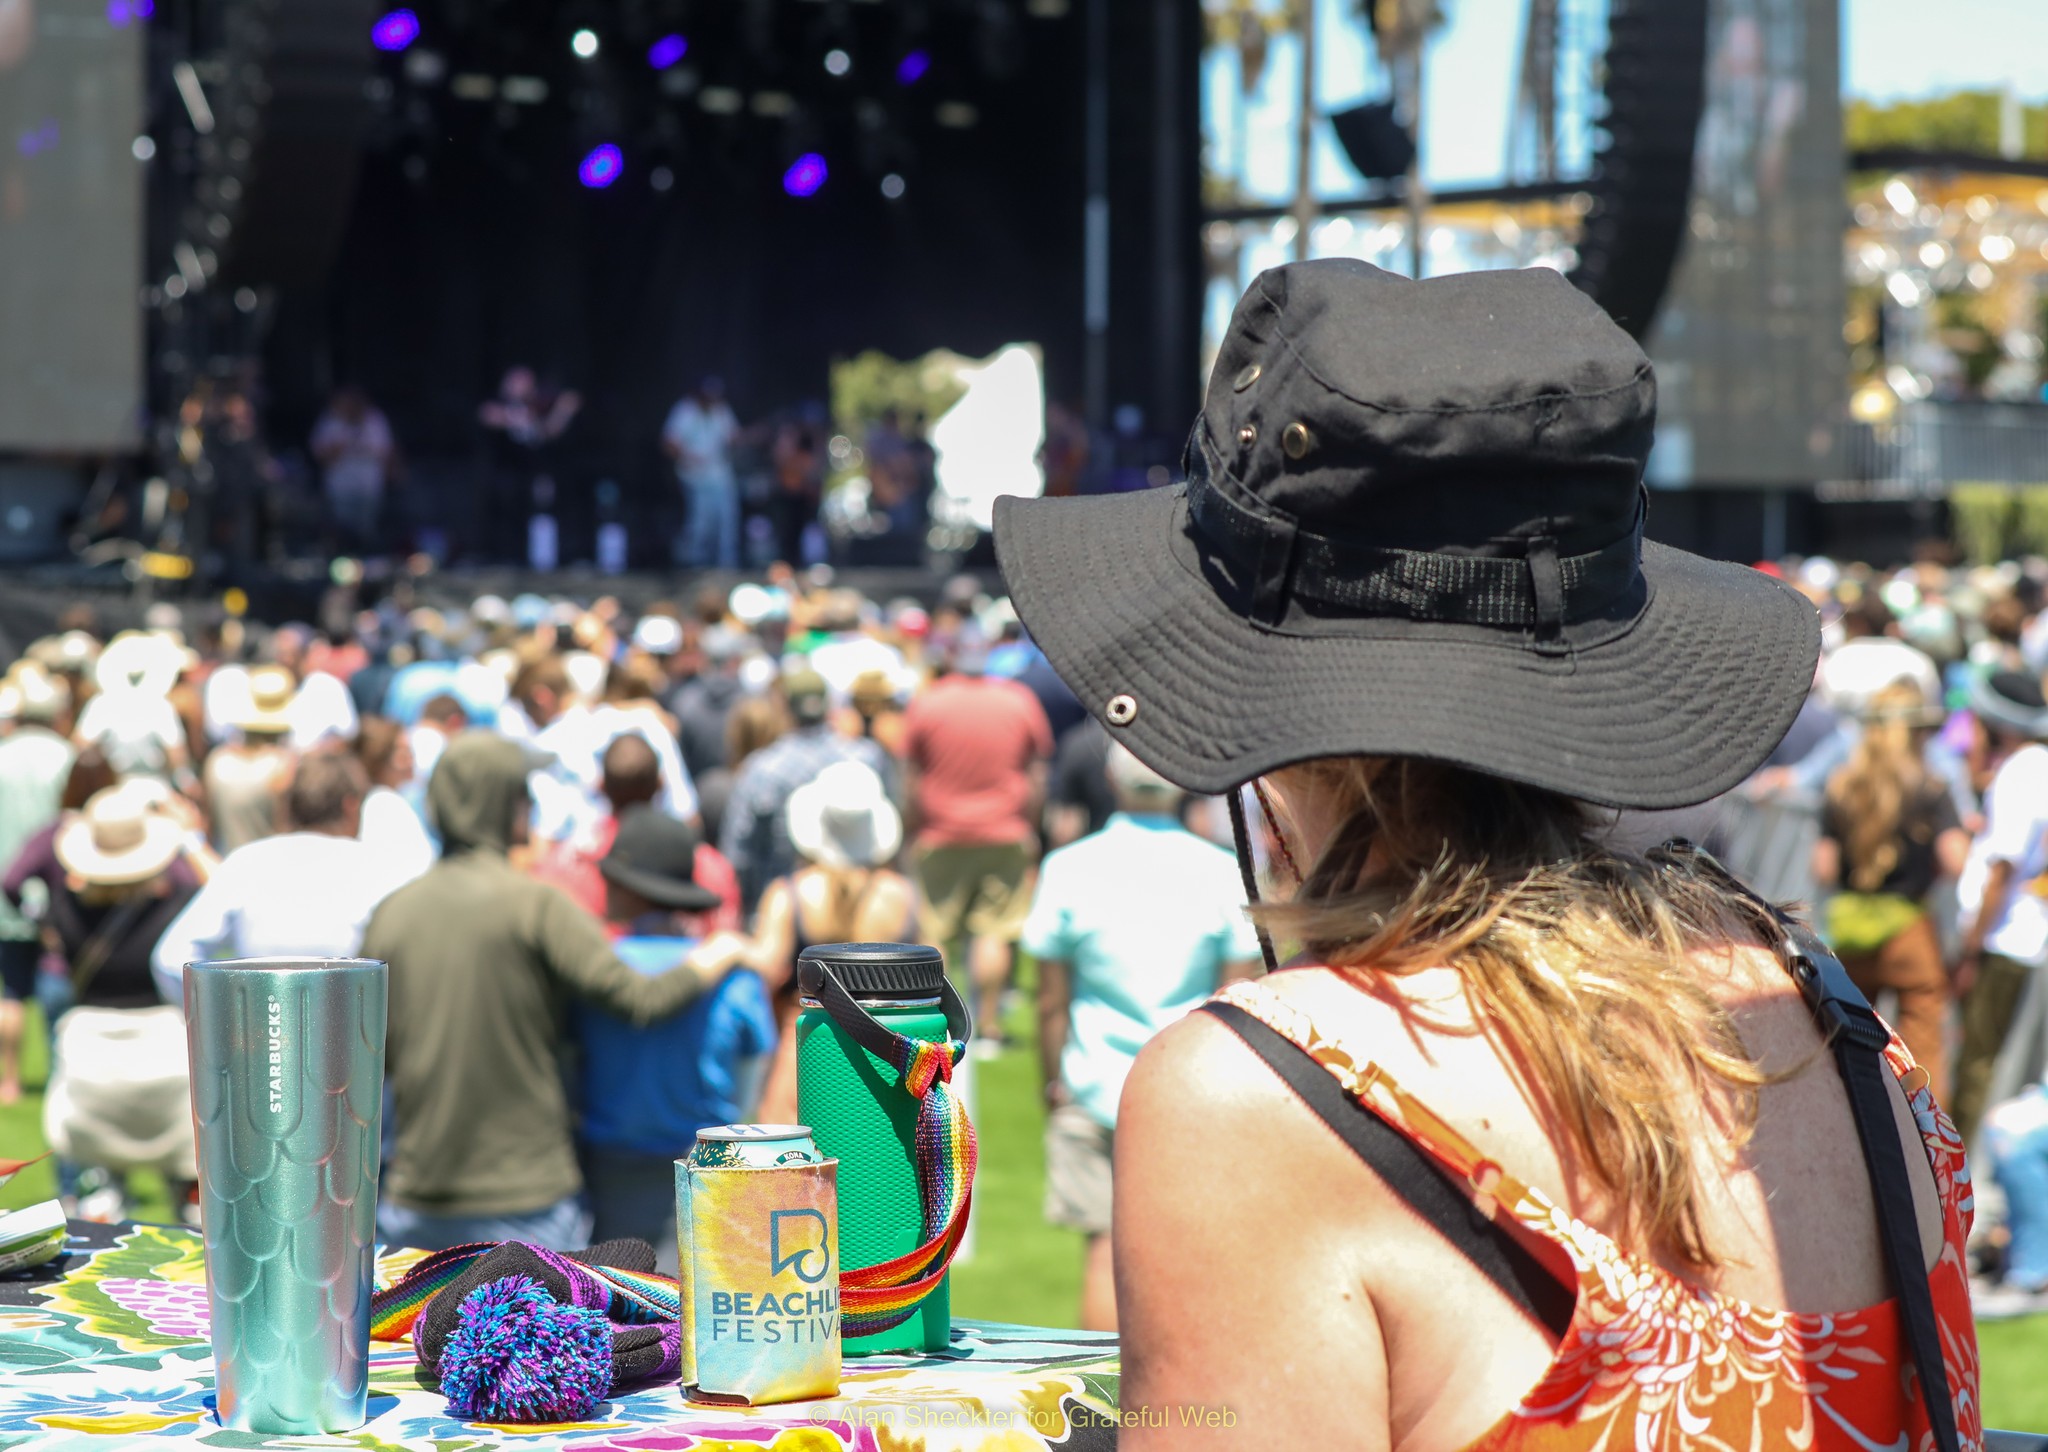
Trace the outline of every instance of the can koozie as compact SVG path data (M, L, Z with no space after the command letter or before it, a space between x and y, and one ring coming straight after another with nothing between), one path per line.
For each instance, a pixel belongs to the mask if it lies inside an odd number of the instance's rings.
M717 1404L764 1405L831 1396L838 1392L841 1366L836 1161L768 1167L676 1165L679 1264L683 1321L681 1380L690 1399Z

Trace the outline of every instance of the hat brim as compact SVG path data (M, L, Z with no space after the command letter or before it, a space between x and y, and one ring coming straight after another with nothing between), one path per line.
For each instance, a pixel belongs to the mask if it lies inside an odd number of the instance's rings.
M1159 489L1071 499L998 499L994 521L998 560L1023 622L1057 672L1116 739L1169 780L1195 792L1218 793L1285 765L1333 755L1411 756L1442 760L1610 807L1656 809L1693 805L1731 789L1758 767L1790 726L1810 688L1820 643L1818 615L1803 596L1758 572L1645 542L1642 563L1650 598L1632 626L1596 645L1545 655L1505 630L1498 644L1474 640L1470 628L1414 625L1392 639L1326 632L1306 634L1256 623L1239 614L1175 552L1173 537L1187 528L1183 490ZM1111 723L1106 706L1121 694L1137 703L1127 724Z
M676 911L695 912L710 911L720 906L723 900L718 893L695 882L661 875L615 862L608 857L598 862L599 872L606 880L636 893L659 907Z
M233 727L246 733L265 734L288 734L292 728L290 718L282 711L268 711L257 709L245 713L230 723Z
M90 823L81 816L61 827L53 842L54 853L65 870L90 884L102 886L126 886L150 880L169 868L181 852L184 836L182 828L165 817L145 817L143 839L133 847L119 852L105 852L93 840Z
M2035 712L2018 703L2010 701L1992 690L1987 679L1979 677L1971 683L1968 705L1973 715L1986 724L2020 737L2036 740L2048 740L2048 711Z

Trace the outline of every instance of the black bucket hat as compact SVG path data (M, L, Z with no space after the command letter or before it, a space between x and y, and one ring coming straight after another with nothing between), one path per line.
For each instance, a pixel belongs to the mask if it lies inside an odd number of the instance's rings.
M1187 449L1185 485L1109 497L996 501L997 551L1017 612L1054 667L1115 738L1177 785L1217 793L1284 765L1331 755L1403 755L1439 759L1612 807L1667 808L1697 803L1731 788L1760 764L1791 723L1810 687L1820 642L1817 615L1803 597L1764 574L1644 541L1643 468L1653 434L1656 383L1647 357L1595 304L1552 270L1496 271L1412 281L1353 260L1316 260L1261 273L1237 306Z
M630 809L619 823L612 848L597 864L602 877L643 897L659 907L682 912L705 912L718 907L722 900L716 892L695 882L695 858L699 845L698 835L688 824L648 805Z

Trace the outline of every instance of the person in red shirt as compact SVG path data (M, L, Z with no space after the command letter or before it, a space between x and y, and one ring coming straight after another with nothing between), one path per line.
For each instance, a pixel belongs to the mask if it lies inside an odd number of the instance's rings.
M613 847L620 820L631 807L653 803L660 794L661 782L658 757L644 738L631 733L615 739L603 754L601 789L612 811L598 823L589 841L568 840L549 845L534 862L530 875L561 888L580 906L602 920L606 915L606 887L598 864ZM699 842L694 861L694 882L718 895L721 904L702 917L701 931L706 936L719 931L740 931L742 918L737 874L729 862L711 844Z
M1029 911L1038 841L1035 828L1042 804L1053 737L1045 712L1030 690L1013 681L985 676L979 647L958 648L950 670L914 700L904 720L905 794L915 829L913 863L923 903L925 939L958 964L963 940L982 1042L995 1043L1000 996L1009 975L1012 953Z

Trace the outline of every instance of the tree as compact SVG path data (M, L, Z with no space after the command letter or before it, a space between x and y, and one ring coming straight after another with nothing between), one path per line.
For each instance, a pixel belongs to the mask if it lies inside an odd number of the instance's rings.
M1880 103L1852 98L1845 104L1844 121L1846 146L1852 151L1899 147L1927 150L1953 150L1992 156L1999 155L2004 97L1999 91L1963 91L1928 99ZM2048 105L2022 106L2023 154L2033 157L2048 156Z

